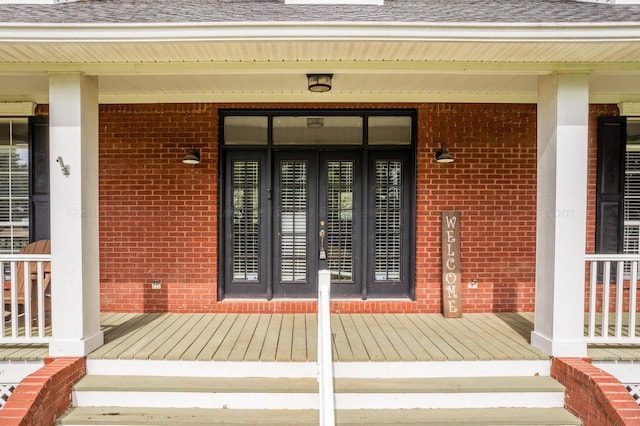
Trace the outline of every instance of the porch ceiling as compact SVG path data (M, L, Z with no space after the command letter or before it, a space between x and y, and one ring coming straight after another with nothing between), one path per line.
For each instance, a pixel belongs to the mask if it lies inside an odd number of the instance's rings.
M196 40L194 36L184 41L46 41L41 38L33 42L15 41L0 43L0 101L19 101L48 102L48 73L81 71L99 77L100 103L155 102L445 102L537 102L537 75L555 71L590 72L591 103L640 102L640 42L607 40L603 41L527 41L511 39L472 41L468 38L448 40L441 36L439 40L283 40ZM311 72L326 72L335 74L332 92L319 95L307 92L305 74Z

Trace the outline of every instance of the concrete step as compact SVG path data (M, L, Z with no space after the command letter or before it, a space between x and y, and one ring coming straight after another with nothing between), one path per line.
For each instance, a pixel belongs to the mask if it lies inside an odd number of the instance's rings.
M73 388L73 406L164 407L188 408L267 409L314 409L318 407L318 384L315 378L236 378L87 375ZM336 409L375 409L496 408L500 407L543 408L562 407L564 403L564 388L551 378L542 376L521 377L409 378L380 379L338 378L334 380Z
M198 426L223 424L227 426L308 425L318 426L319 421L318 412L314 410L251 410L163 408L81 407L75 407L57 421L57 425L77 425L94 426L98 425L121 426L147 425L152 426ZM434 409L372 410L337 410L336 421L337 426L359 425L382 426L402 425L427 426L433 425L448 426L488 426L581 425L580 421L561 408L487 408L483 409Z

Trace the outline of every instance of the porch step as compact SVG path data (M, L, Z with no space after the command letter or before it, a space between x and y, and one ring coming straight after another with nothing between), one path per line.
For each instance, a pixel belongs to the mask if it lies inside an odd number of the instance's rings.
M123 407L150 407L256 409L315 409L318 405L318 384L315 378L271 378L259 377L247 378L179 377L88 375L75 386L73 394L74 404L78 406L92 406L103 405ZM548 376L527 377L405 378L384 379L336 378L334 382L336 409L403 409L528 407L547 408L562 407L564 402L564 388Z
M193 425L215 424L238 425L318 425L318 386L315 377L173 377L118 375L90 375L83 378L73 389L74 407L56 422L60 425ZM506 377L351 378L339 377L335 379L337 425L579 425L579 421L562 408L564 400L564 388L548 376L512 376Z
M227 426L310 425L317 426L319 422L318 410L253 410L150 408L94 407L78 407L69 412L56 423L60 425L93 426L99 425L120 426L148 425L153 426L198 426L223 424ZM372 410L337 410L335 423L339 426L357 425L388 426L398 425L409 426L428 426L432 425L453 426L528 426L555 425L572 426L581 424L577 419L561 408L534 409L530 408L488 408L484 409L434 409Z

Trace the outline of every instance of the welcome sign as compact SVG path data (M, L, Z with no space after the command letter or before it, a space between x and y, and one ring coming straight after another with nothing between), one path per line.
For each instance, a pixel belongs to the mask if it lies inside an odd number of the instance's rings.
M442 278L443 311L445 318L455 318L462 317L461 282L460 247L460 212L456 211L442 211L442 230L441 234L442 248Z

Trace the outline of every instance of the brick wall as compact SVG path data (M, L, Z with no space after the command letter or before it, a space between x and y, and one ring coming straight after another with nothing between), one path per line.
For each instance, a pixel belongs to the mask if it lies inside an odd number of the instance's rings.
M113 311L172 312L207 311L214 309L216 303L217 215L218 182L217 169L217 111L212 105L190 104L165 104L161 105L101 105L99 121L99 177L101 300L103 310ZM192 145L199 149L203 160L199 165L187 165L180 162ZM151 279L161 279L162 289L151 291Z
M103 311L142 312L312 312L316 309L312 302L217 301L218 185L217 104L147 104L141 105L100 105L100 214L101 298ZM534 307L536 194L536 106L505 104L405 104L384 106L418 110L417 165L416 301L356 301L334 302L334 310L344 312L441 312L440 215L441 210L459 210L461 214L461 254L464 312L532 311ZM180 162L192 144L201 151L204 161L194 167ZM456 161L448 164L436 163L433 156L441 143L445 143ZM152 278L161 279L163 289L151 291ZM466 283L474 279L478 281L478 289L467 289ZM378 105L348 105L353 108L382 107ZM255 105L261 108L277 108L283 105ZM285 105L289 108L314 107L307 105ZM590 115L609 110L604 106ZM247 105L222 105L226 107L251 107Z
M575 415L579 417L584 426L609 426L636 425L640 424L640 409L637 403L623 385L614 377L591 364L590 359L568 358L554 358L552 363L551 376L560 382L566 388L565 407Z
M427 312L441 312L441 296L440 211L445 210L460 210L461 257L464 312L532 311L534 304L536 193L536 105L435 104L420 105L419 123L417 203L417 294L419 302ZM454 163L440 164L433 161L433 153L443 141L455 159ZM474 279L478 280L478 289L468 290L466 284Z
M56 419L66 411L71 405L71 388L86 374L86 364L84 358L56 358L45 360L45 366L22 380L8 400L0 412L0 424L8 426L54 425Z

